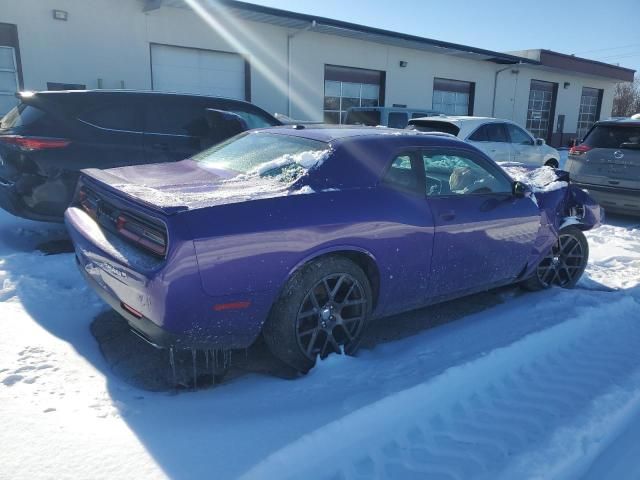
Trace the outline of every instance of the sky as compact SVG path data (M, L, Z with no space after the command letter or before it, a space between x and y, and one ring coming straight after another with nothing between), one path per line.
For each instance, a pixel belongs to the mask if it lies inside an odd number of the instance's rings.
M507 51L543 48L620 65L640 71L640 0L537 0L533 2L518 0L392 0L247 0L252 3L351 22L390 30L497 51Z

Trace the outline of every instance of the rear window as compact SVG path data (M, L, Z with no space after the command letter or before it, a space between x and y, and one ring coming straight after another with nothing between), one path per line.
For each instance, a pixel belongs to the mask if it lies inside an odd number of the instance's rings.
M412 121L411 126L416 130L426 132L441 132L451 134L457 136L460 130L456 125L448 122L440 121Z
M626 148L633 149L640 149L640 124L631 126L615 125L598 125L593 128L584 140L583 144L592 148L607 148L622 149Z
M234 171L239 173L256 174L262 176L280 176L287 180L297 177L315 165L323 161L330 151L329 145L323 142L309 139L285 135L272 134L265 132L245 132L198 154L193 159L208 168L214 168Z
M408 121L408 114L403 112L390 112L388 115L388 127L393 128L397 128L402 129L406 128Z
M351 125L377 126L381 124L381 116L379 110L351 110L347 112L345 123Z
M21 103L8 112L0 121L0 128L5 129L28 126L34 123L45 115L44 111L40 109L24 103Z

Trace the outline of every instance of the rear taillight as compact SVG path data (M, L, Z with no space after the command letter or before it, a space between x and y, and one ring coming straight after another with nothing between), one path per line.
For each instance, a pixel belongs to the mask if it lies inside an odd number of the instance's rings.
M124 237L136 243L158 255L164 255L166 252L166 237L163 232L147 224L137 220L125 214L120 214L116 220L116 230Z
M97 198L88 190L84 186L78 191L77 198L78 204L89 214L95 219L97 215L98 203Z
M573 147L572 147L569 152L570 155L579 156L584 154L592 149L592 147L585 145L578 145Z
M112 232L116 232L121 236L145 249L157 255L165 256L167 248L167 235L161 226L141 219L136 216L127 214L102 199L92 190L83 185L78 191L76 198L76 203L99 224Z
M0 137L0 142L20 148L21 150L30 151L34 151L50 149L58 149L67 147L72 142L67 139L44 137L31 137L16 135L4 135Z

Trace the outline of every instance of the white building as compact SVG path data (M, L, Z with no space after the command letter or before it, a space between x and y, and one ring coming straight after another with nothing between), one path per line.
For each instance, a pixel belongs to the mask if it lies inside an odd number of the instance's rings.
M150 89L219 95L249 100L271 112L281 112L298 119L339 121L341 112L353 105L380 105L431 108L447 113L503 117L514 121L555 145L566 144L598 119L610 116L615 83L633 80L633 70L544 50L501 53L228 0L9 0L0 0L0 114L14 104L13 91L76 88L109 88Z

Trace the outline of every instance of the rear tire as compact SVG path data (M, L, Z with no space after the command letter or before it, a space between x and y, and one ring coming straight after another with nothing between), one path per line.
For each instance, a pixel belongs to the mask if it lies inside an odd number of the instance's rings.
M350 260L339 256L327 256L311 262L292 275L272 309L263 329L264 339L272 353L283 362L301 372L306 373L314 366L318 357L324 358L333 353L353 354L357 349L369 320L372 308L372 292L369 280L361 268Z
M547 255L542 259L532 277L521 283L522 287L533 292L556 286L569 289L574 288L581 277L587 265L589 254L589 245L583 232L574 226L569 226L560 230L558 240Z
M556 159L549 159L546 163L545 161L545 166L548 166L555 169L559 168L559 161Z

